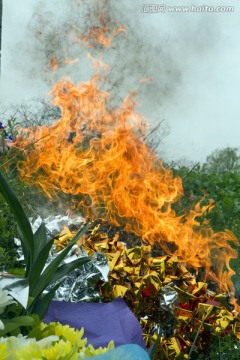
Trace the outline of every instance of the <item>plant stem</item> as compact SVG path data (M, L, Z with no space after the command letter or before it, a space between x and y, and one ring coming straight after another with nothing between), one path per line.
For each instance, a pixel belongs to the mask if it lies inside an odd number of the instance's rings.
M201 330L202 329L205 318L206 311L204 308L204 313L199 327L193 342L189 352L188 358L189 360L191 359L191 355L195 347L195 345L196 343Z
M6 151L5 140L4 135L4 131L1 131L2 145L2 151L3 157L5 155Z

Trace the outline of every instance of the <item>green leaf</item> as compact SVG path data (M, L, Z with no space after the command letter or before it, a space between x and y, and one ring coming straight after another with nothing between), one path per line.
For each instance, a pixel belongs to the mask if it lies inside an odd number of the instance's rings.
M27 308L29 291L29 284L28 279L24 277L12 276L6 276L2 275L0 278L0 287L5 290L8 290L9 294L10 295L15 299L25 308Z
M40 319L44 319L45 316L48 310L50 303L52 300L57 289L61 286L64 281L64 278L62 281L58 283L45 295L42 298L38 297L36 302L33 303L30 308L31 312L38 315Z
M34 248L33 232L29 221L21 205L13 191L1 173L0 174L0 191L6 200L9 205L16 220L21 234L22 247L24 251L24 256L26 261L30 261L30 265L32 263ZM29 259L28 256L28 251L29 253Z
M158 358L156 358L159 342L160 342L160 336L159 334L153 345L151 351L149 355L150 359L150 360L154 360Z
M48 258L49 254L50 251L54 241L54 239L50 239L41 250L38 255L38 256L34 262L29 273L29 277L30 291L31 294L32 289L35 288L39 280L39 276L40 276L45 266L47 258Z
M4 329L2 330L0 330L0 336L3 336L8 333L18 328L18 327L27 326L33 326L35 323L34 319L30 316L18 316L20 317L15 317L12 319L5 320L3 319L2 321L4 325Z
M37 260L35 259L38 259L41 249L47 244L48 240L47 235L47 231L46 227L44 223L41 223L41 224L33 236L34 242L34 249L33 262Z

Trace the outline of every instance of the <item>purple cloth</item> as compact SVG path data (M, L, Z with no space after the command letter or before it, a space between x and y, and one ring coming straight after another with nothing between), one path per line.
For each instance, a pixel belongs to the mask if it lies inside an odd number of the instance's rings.
M142 335L142 330L140 324L125 302L122 298L118 298L110 303L91 303L77 302L52 301L48 310L45 320L46 323L55 322L59 322L64 325L66 324L77 329L84 327L84 337L87 337L88 343L93 345L94 347L107 346L110 340L114 340L115 346L127 344L137 344L145 349L145 344Z

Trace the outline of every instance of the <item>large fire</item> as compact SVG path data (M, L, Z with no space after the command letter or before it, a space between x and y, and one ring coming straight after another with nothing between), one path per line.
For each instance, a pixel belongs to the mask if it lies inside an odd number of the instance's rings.
M143 241L151 244L158 243L167 254L175 253L179 260L197 271L201 267L205 267L205 273L217 282L221 291L229 291L233 297L234 287L231 278L234 273L230 266L230 260L237 257L237 251L231 247L231 242L237 243L236 237L229 231L215 233L209 226L200 226L199 217L211 210L212 204L202 207L200 203L191 211L183 216L177 216L172 206L184 194L180 177L174 178L171 171L165 168L162 163L144 140L147 130L143 117L135 112L135 94L129 95L118 108L109 108L108 101L110 94L100 89L98 85L101 77L99 71L90 81L77 84L64 80L57 83L52 90L53 104L61 108L61 117L54 125L20 130L16 145L24 150L25 160L18 163L18 168L22 178L26 182L40 185L46 194L51 198L59 191L77 196L79 210L92 218L101 218L115 225L122 225L126 229L142 237Z

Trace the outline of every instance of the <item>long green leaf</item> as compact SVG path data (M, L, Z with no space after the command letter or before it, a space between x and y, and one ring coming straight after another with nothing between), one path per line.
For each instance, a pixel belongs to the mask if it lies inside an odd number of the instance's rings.
M151 351L149 355L150 359L151 360L156 360L156 358L158 347L160 340L160 336L159 334L153 345Z
M4 156L6 152L6 146L5 142L4 131L0 131L1 140L2 150L2 155Z
M45 266L47 258L48 258L49 254L50 251L54 241L54 239L50 239L40 251L30 270L29 274L30 294L33 288L35 288L39 280L39 276L40 276Z
M31 313L37 314L41 320L43 320L48 310L50 303L52 300L57 289L61 286L64 281L64 278L62 281L58 283L45 295L41 298L38 298L37 301L32 304L30 309Z
M32 317L28 316L18 316L20 317L15 317L12 319L5 320L3 319L2 321L4 325L4 329L2 330L0 330L0 336L3 336L8 333L22 326L33 326L35 323L34 319Z
M2 174L0 172L0 191L6 200L10 207L13 213L16 220L22 236L20 241L24 244L22 247L26 252L26 248L28 248L30 252L30 264L32 261L34 250L34 245L33 234L31 226L29 221L21 205L13 191ZM25 258L26 262L28 259ZM27 255L25 252L25 256Z
M36 284L31 290L31 294L29 294L35 298L41 294L46 288L49 284L53 276L57 270L59 265L64 259L73 246L78 240L88 229L90 225L86 225L84 228L79 231L69 243L65 249L61 251L57 257L51 262L43 272L39 278L39 280Z
M44 223L41 223L41 224L37 230L34 234L33 238L34 240L34 249L33 262L34 262L39 258L39 254L41 250L45 245L48 242L47 233L46 227Z

